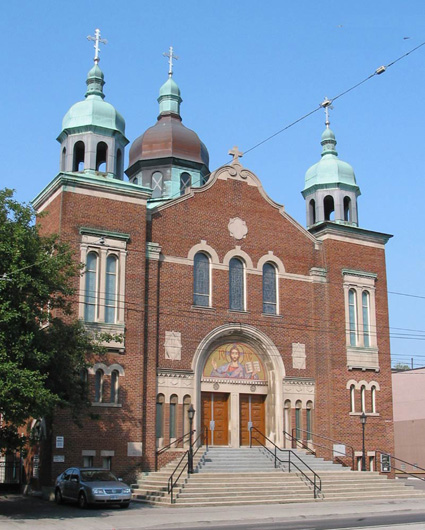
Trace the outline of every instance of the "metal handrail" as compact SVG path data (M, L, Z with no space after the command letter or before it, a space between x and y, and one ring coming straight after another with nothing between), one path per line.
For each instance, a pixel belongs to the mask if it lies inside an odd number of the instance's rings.
M386 455L395 460L411 466L416 468L422 471L425 471L425 469L421 467L404 460L397 457L396 457L390 453L378 449L376 452L378 454ZM391 468L402 473L416 478L425 482L425 478L419 476L415 474L398 468L391 464Z
M277 467L277 460L280 463L288 463L288 469L291 473L291 465L295 467L302 475L304 478L312 484L314 492L314 498L317 498L318 494L321 490L322 484L320 476L293 451L290 449L281 449L271 440L254 426L250 426L250 447L252 447L252 430L255 430L257 432L274 447L274 453L264 444L256 437L254 439L259 442L259 444L271 454L274 456L275 468ZM313 475L313 480L296 464L293 462L291 462L291 454L297 458L305 467L309 469ZM277 450L282 451L286 451L289 455L288 460L284 460L280 459L277 455Z
M184 442L186 437L189 437L190 439L190 432L186 433L184 435L170 443L166 446L163 447L158 450L157 451L157 455L159 455L165 452L170 449L172 445L177 444L181 442Z
M186 468L188 469L188 476L189 474L189 455L190 447L183 455L172 473L169 478L167 486L168 494L171 495L171 504L175 503L173 492L174 494L174 488ZM187 461L183 467L175 480L174 479L174 475L177 471L180 465L187 456ZM201 437L203 441L204 431L202 431L195 440L192 445L192 448L197 442ZM208 429L209 428L205 427L206 441L206 447L208 450ZM199 445L195 452L194 451L193 456L197 453L201 445ZM192 430L189 435L193 434L196 430Z
M288 436L291 440L291 441L293 445L295 441L295 447L296 449L296 444L299 444L300 446L311 454L316 455L316 452L303 442L303 441L296 438L291 434L284 430L283 433L284 435Z
M298 431L299 432L303 432L311 435L311 436L319 438L339 444L348 447L351 451L352 468L354 471L355 465L355 452L354 447L348 444L342 442L313 432L298 428L292 428L292 439L299 441L296 437L293 436L294 432ZM336 451L332 448L325 446L314 444L316 446L327 449L335 453L338 453L345 456L343 452Z

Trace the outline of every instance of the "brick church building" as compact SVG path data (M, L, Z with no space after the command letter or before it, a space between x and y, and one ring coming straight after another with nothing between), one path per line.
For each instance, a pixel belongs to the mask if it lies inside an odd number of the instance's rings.
M81 427L74 424L66 411L58 411L44 459L49 480L71 465L106 466L127 479L139 470L154 469L186 447L188 442L178 443L160 457L157 450L189 432L188 408L191 403L195 409L194 426L198 434L207 427L209 444L236 447L248 445L250 424L282 448L291 446L290 434L312 446L332 445L336 441L353 445L358 456L362 448L361 413L367 414L366 446L368 468L375 469L375 448L393 452L392 407L385 246L390 236L359 227L357 198L360 194L352 167L337 157L335 136L327 123L321 138L321 159L306 172L302 194L306 204L306 229L264 192L260 179L242 164L242 153L233 147L231 163L211 171L207 149L196 133L183 125L180 111L181 93L171 73L160 89L158 121L130 144L128 166L125 170L125 120L103 96L104 75L96 59L88 74L85 98L71 107L64 117L60 134L60 171L34 200L35 209L45 214L41 221L45 232L56 233L73 248L86 269L76 283L75 312L90 330L121 335L123 340L107 343L107 353L94 361L84 377L90 389L91 408Z

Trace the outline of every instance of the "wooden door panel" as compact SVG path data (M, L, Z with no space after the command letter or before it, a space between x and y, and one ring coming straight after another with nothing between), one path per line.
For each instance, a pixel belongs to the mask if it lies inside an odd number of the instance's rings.
M265 434L265 395L250 395L240 394L240 445L249 445L249 436L248 423L251 417L252 426L258 429L261 433ZM253 430L253 436L252 445L259 445L259 441L255 440L254 437L259 439L263 444L265 439Z
M202 398L202 417L201 421L203 428L208 427L208 443L215 445L228 445L228 394L222 393L203 392L201 396ZM213 419L215 423L214 434L212 435L210 428L210 423Z

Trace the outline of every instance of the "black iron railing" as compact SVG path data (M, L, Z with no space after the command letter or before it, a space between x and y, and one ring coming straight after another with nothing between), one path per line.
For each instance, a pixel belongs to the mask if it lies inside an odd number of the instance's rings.
M181 442L182 446L184 443L189 441L190 439L190 432L184 434L184 435L165 446L157 450L157 455L159 455L167 451L173 447L174 445L176 449Z
M252 447L252 439L256 440L261 446L273 456L275 468L280 467L278 464L288 464L288 471L291 472L293 466L303 477L303 478L313 486L314 498L317 498L321 491L322 485L320 476L293 451L290 449L281 449L271 440L255 427L254 426L250 428L250 447ZM254 435L252 431L260 435L264 441L266 441L274 447L274 452L262 442L259 438ZM293 459L300 463L311 472L313 478L309 477L299 466ZM289 457L285 460L277 456L277 451L287 453Z
M284 431L284 435L288 436L294 443L299 445L305 449L306 444L296 436L296 433L299 432L307 434L308 439L311 439L313 443L315 448L320 448L330 452L334 459L337 454L340 463L342 463L341 457L348 456L344 452L337 450L333 447L328 446L319 444L315 441L315 437L324 440L329 441L335 444L343 445L350 450L351 456L351 467L354 471L355 467L355 454L354 447L350 445L337 440L302 429L298 428L299 429L294 428L292 431L292 435Z
M409 472L400 468L396 467L394 464L395 461L400 462L407 465L419 470L420 471L425 472L425 469L415 464L413 464L397 457L385 451L376 450L376 455L383 455L389 458L390 468L387 472L393 470L406 475L416 478L425 482L425 478L417 474ZM382 473L382 468L381 471Z
M192 458L196 455L202 445L205 443L206 449L208 449L208 429L209 428L205 427L205 431L201 431L201 432L198 436L193 442L192 446L185 452L173 471L168 480L168 493L170 496L171 504L175 503L174 493L174 489L185 470L187 471L187 475L189 475L189 456L192 448ZM196 431L194 429L192 432L188 433L190 439L190 435ZM198 446L194 452L193 450L193 446ZM180 470L178 469L182 466Z

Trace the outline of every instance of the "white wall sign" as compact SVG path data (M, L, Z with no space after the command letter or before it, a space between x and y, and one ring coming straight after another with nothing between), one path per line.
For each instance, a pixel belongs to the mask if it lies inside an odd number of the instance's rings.
M57 436L56 439L56 448L64 448L64 437L62 436Z
M53 462L63 462L61 463L65 462L65 456L63 455L54 455L53 458Z

